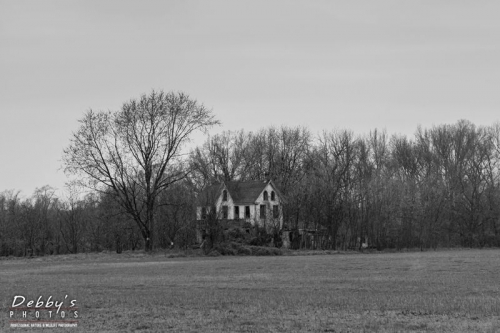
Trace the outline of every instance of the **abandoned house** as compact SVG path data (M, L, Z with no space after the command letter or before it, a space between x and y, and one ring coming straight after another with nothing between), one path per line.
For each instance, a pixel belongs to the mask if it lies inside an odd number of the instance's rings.
M206 188L198 195L197 216L197 220L206 220L207 217L214 216L218 219L227 221L228 225L234 224L236 226L250 223L253 226L259 225L268 228L272 227L281 229L283 225L282 207L283 197L274 183L270 180L264 181L228 181L214 184Z

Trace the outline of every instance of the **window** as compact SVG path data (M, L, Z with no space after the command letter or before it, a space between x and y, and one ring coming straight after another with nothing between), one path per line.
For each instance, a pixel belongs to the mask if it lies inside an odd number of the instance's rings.
M234 219L237 219L235 220L239 219L239 206L234 206Z
M279 207L278 205L274 205L273 208L273 218L279 218Z
M273 190L271 193L271 201L275 201L275 193Z
M251 217L250 214L250 206L245 206L245 218L247 218L247 219Z
M201 217L202 219L206 219L207 215L207 211L206 207L202 207L201 212Z
M263 193L263 199L264 201L268 201L268 193L269 192L265 191Z
M227 219L228 217L228 206L223 206L222 209L223 215L223 219Z
M264 205L260 205L260 217L261 219L265 219L266 217L266 206Z
M225 201L223 202L227 201L227 190L224 190L223 193L223 200L221 201Z

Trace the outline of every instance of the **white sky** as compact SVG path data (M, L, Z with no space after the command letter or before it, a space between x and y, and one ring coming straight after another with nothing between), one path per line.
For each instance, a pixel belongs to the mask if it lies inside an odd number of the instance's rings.
M61 169L61 154L84 111L90 109L118 109L124 102L155 89L184 91L213 110L224 125L211 133L232 129L256 130L269 125L305 125L315 134L325 129L346 128L362 135L375 128L411 136L419 123L425 127L467 119L478 125L489 125L499 120L500 86L500 1L371 1L284 1L123 1L45 1L0 0L0 191L11 189L21 190L24 195L31 195L35 188L48 185L63 189L66 178Z

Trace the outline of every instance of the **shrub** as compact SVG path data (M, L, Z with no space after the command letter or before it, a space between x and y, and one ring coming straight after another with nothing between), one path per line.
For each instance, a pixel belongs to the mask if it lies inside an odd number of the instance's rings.
M215 250L210 251L207 256L216 257L221 255L222 254L217 251L217 250L213 249Z
M237 252L232 248L231 248L230 244L224 243L216 246L214 249L220 253L222 255L235 255Z
M259 247L257 249L256 247L254 254L257 256L267 256L271 255L271 253L267 248Z
M167 258L181 258L186 257L188 256L184 253L179 252L177 253L172 253L167 255Z
M252 255L252 250L248 247L243 245L243 244L233 242L231 243L230 244L231 248L235 250L238 255Z
M175 237L175 243L178 247L183 249L187 249L191 246L196 242L196 232L194 228L181 228L177 233Z
M250 236L246 231L241 228L231 228L227 233L227 238L229 241L233 241L241 243L246 242L247 242L250 237Z
M252 250L250 248L242 246L243 247L241 247L237 249L237 253L240 255L252 255Z
M271 247L265 247L255 246L251 246L252 254L258 256L265 256L278 255L282 255L282 251L280 249Z
M250 245L257 246L264 246L270 243L273 238L274 237L270 234L266 232L268 231L263 227L258 226L260 227L256 227L256 237L252 238L249 243Z
M235 242L229 243L223 243L218 245L209 252L207 256L232 255L248 255L263 256L282 255L283 253L281 249L276 248L272 247L250 246Z

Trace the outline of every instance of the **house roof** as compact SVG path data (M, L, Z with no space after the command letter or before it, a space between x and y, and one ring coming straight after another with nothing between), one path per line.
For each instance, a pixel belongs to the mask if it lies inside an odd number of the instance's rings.
M227 181L222 183L216 183L204 189L198 196L198 204L204 206L210 205L214 204L217 199L220 195L224 187L224 184L235 204L253 204L264 189L266 185L270 182L279 196L279 192L272 181Z
M243 182L231 181L229 182L225 182L227 188L235 204L236 203L254 203L260 194L264 189L268 182L269 181L251 181Z

